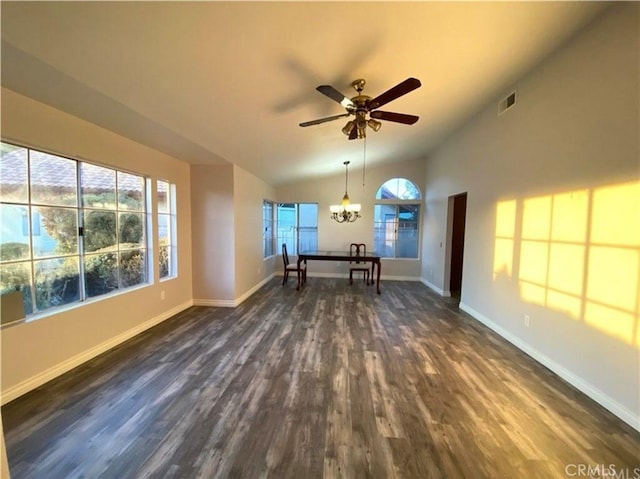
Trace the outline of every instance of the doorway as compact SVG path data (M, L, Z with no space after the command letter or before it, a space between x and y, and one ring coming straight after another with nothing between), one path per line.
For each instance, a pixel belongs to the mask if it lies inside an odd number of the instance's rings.
M451 245L450 278L449 290L452 296L460 300L461 294L462 279L463 269L464 245L466 214L467 192L453 196L453 205Z

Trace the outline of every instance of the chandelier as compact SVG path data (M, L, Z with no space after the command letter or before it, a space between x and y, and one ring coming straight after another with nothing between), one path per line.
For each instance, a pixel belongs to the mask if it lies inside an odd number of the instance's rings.
M346 172L345 179L345 192L340 205L330 205L331 217L332 219L339 223L348 222L353 222L361 217L359 213L361 206L360 204L351 204L347 191L348 179L348 166L351 161L345 161L344 163Z

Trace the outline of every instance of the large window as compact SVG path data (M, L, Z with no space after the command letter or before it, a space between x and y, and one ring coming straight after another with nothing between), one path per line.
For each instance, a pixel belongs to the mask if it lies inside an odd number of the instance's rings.
M177 236L176 232L177 220L175 193L175 185L166 181L158 180L156 186L157 206L158 250L159 279L171 278L177 276Z
M374 250L383 257L392 258L418 258L419 252L419 226L421 195L419 190L413 182L404 178L394 178L385 182L378 190L376 194L376 202L374 210Z
M279 246L286 242L288 254L297 255L298 251L317 250L318 222L318 205L315 203L279 203L277 210L277 242Z
M27 314L101 295L147 282L146 193L146 179L140 176L69 159L6 143L0 143L0 292L21 291Z
M275 238L274 231L274 225L275 213L274 202L265 200L263 202L263 223L262 227L263 241L263 258L267 258L275 254L274 245Z

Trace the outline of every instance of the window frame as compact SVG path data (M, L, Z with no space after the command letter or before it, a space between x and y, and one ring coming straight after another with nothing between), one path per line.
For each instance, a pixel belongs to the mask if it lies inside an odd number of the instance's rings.
M177 278L179 274L178 268L177 249L177 203L176 192L177 188L175 184L167 180L161 179L157 179L155 183L156 209L156 230L158 238L156 261L156 265L158 269L158 277L160 282L166 281L172 279ZM160 192L159 187L161 183L166 185L167 203L167 211L161 211L159 197ZM166 218L166 224L169 232L166 236L168 239L168 244L161 244L160 227L161 229L161 218ZM163 275L162 260L162 249L168 247L167 261L168 265L168 271L166 275Z
M262 239L263 259L267 259L276 255L276 234L275 227L277 226L276 219L277 203L270 200L264 199L262 208Z
M311 233L310 241L306 241L303 250L313 250L317 249L318 239L318 230L319 204L316 202L276 202L277 209L276 216L276 236L278 247L285 243L287 244L287 251L289 255L297 256L298 252L301 248L301 233ZM300 208L314 205L315 209L315 225L301 225L301 221ZM281 227L281 212L285 208L292 209L294 214L294 222L293 226L289 226ZM286 228L292 233L285 236L280 232Z
M24 158L19 158L20 162L24 161L26 176L18 181L24 182L25 195L21 198L0 195L0 204L3 208L16 207L26 210L27 235L18 243L27 245L26 255L0 261L3 272L11 270L14 265L25 269L26 279L19 281L8 281L0 286L4 292L15 290L22 291L26 321L36 319L97 300L152 284L149 256L152 240L148 233L150 184L149 178L141 174L92 162L2 139L2 160L5 160L5 147L24 151ZM86 235L85 215L97 211L104 211L114 216L115 238L112 245L103 247L102 255L115 257L115 262L110 265L109 273L115 272L115 287L95 295L91 294L86 273L87 261L100 255L99 250L89 252L85 251ZM52 161L56 159L70 162L74 171L62 176L60 185L53 184L55 188L69 188L69 194L74 196L75 205L59 205L48 199L34 200L34 188L41 188L46 195L46 185L40 185L31 172L38 161L37 157ZM70 299L65 297L43 303L39 299L37 269L47 261L67 261L74 260L78 266L60 277L73 288L78 287ZM85 204L83 164L110 170L116 179L112 188L115 199L110 208L99 208ZM73 252L59 251L60 239L49 236L44 225L33 225L38 216L42 222L42 208L70 211L75 220L71 227L76 233L69 236L75 244ZM120 174L134 176L140 183L140 209L130 209L120 202L120 196L123 192L117 180ZM139 227L126 233L141 236L134 243L123 241L121 226L123 215L138 216L142 219ZM126 270L129 265L122 262L126 255L142 256L142 264L133 270L133 274L140 274L142 279L134 284L125 284ZM46 236L52 249L36 254L34 240L40 236ZM45 278L45 293L50 286L49 281L56 281L57 275L51 274ZM54 267L53 271L57 274L59 269ZM9 222L2 227L11 227ZM10 243L3 240L2 245Z
M384 181L376 191L374 203L373 228L373 235L374 249L382 258L398 260L420 260L421 229L422 195L420 188L411 180L405 177L393 177ZM402 228L399 225L403 222L400 216L402 207L412 207L416 207L415 233L416 231L415 244L416 256L398 256L399 247L401 244L400 232ZM386 185L392 181L397 181L399 185L400 181L405 181L410 184L411 188L406 188L405 192L413 190L416 193L411 198L383 198L382 192ZM384 237L389 224L393 225L393 238L389 240L393 243L391 247L393 252L393 256L383 256L388 248L379 248L380 237ZM394 206L393 220L388 222L377 219L377 212L380 206Z

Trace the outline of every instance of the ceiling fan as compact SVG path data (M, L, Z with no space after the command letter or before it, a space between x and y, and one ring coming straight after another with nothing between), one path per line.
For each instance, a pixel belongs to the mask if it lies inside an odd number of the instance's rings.
M366 81L362 79L354 80L351 84L358 94L350 99L329 85L319 85L316 90L333 100L341 104L347 111L346 113L300 123L299 126L304 127L315 125L354 115L355 120L349 120L342 129L343 133L348 136L349 140L365 138L367 125L376 132L380 129L382 124L379 120L385 120L410 125L415 123L419 118L419 116L376 110L380 107L422 86L418 79L410 77L375 98L362 94Z

